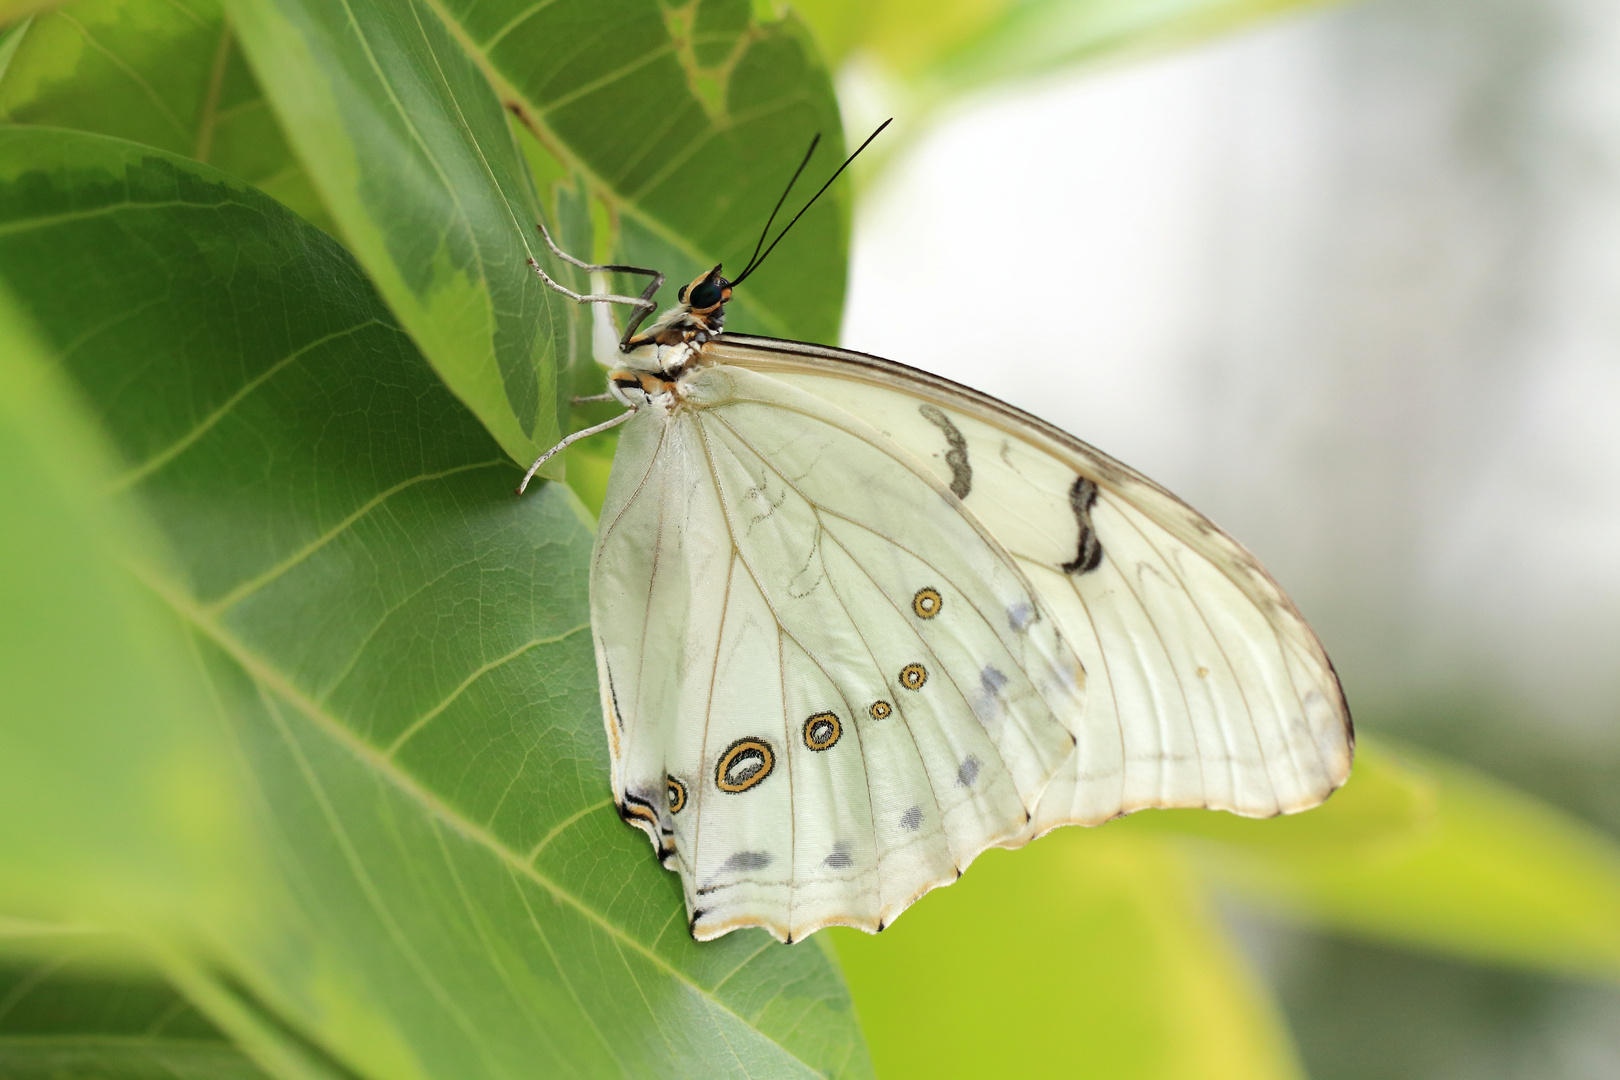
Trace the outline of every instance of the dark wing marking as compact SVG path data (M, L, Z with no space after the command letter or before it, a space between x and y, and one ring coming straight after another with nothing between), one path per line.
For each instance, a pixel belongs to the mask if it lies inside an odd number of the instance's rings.
M1084 574L1096 569L1102 561L1103 549L1091 522L1090 512L1098 497L1098 489L1096 483L1083 476L1077 476L1069 492L1068 499L1078 525L1078 536L1077 551L1075 558L1062 564L1061 569L1070 575Z
M968 459L966 440L957 427L941 409L929 402L918 407L920 412L928 421L941 429L949 447L944 459L952 474L950 489L959 500L965 500L971 491L972 481L972 469Z

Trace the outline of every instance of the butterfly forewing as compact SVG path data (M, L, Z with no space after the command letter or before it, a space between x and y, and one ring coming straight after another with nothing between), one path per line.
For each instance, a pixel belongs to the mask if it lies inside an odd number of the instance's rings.
M1094 823L1143 807L1208 806L1256 816L1304 809L1323 800L1348 774L1352 741L1342 694L1322 647L1288 600L1247 552L1174 497L1105 455L993 399L890 362L829 349L726 335L710 355L783 381L868 422L922 462L1014 559L1040 603L1079 656L1087 673L1085 713L1074 726L1077 748L1045 790L1031 832L1067 823Z

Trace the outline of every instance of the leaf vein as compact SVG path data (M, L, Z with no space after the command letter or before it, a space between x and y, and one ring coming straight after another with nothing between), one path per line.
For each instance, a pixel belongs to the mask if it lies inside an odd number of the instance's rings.
M555 635L526 642L502 656L482 664L472 672L442 700L413 722L391 743L385 752L386 757L392 758L407 740L416 734L427 724L440 715L480 678L531 651L536 648L559 643L587 628L591 625L586 622Z
M506 465L502 459L458 466L438 472L418 475L399 482L373 496L329 529L287 558L207 604L205 610L211 615L223 612L277 579L316 553L394 495L420 484L479 469Z

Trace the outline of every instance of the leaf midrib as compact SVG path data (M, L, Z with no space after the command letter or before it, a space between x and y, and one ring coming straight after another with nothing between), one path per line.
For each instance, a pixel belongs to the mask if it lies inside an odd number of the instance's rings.
M332 739L349 751L357 760L427 812L468 839L486 848L516 873L538 885L572 907L612 939L645 957L654 967L687 986L813 1072L814 1066L652 949L611 922L574 893L525 862L503 842L450 807L409 773L403 771L210 617L193 599L171 586L154 567L132 561L125 565L134 578L183 619L189 622L246 669L256 681L290 701Z

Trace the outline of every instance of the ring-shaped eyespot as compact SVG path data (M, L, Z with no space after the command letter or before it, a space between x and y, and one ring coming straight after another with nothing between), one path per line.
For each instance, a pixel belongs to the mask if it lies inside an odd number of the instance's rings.
M882 700L878 700L871 705L869 712L871 716L874 720L882 720L888 717L892 712L892 706L887 702Z
M769 775L774 767L774 752L768 742L756 737L745 737L734 742L721 754L717 764L715 778L717 787L724 792L739 793L755 787Z
M685 807L687 800L687 789L683 782L669 774L666 778L666 798L670 814L678 814Z
M841 737L841 723L836 715L830 711L813 715L806 720L803 730L804 743L810 750L818 752L830 749Z
M701 311L713 307L721 302L723 297L722 288L712 277L701 282L690 290L688 303L692 309Z
M915 691L920 689L926 681L928 676L925 668L920 664L914 663L906 666L900 673L899 678L901 683L906 689Z
M926 587L919 590L915 595L913 601L913 609L918 618L931 619L937 616L942 609L942 598L940 593L932 587Z

